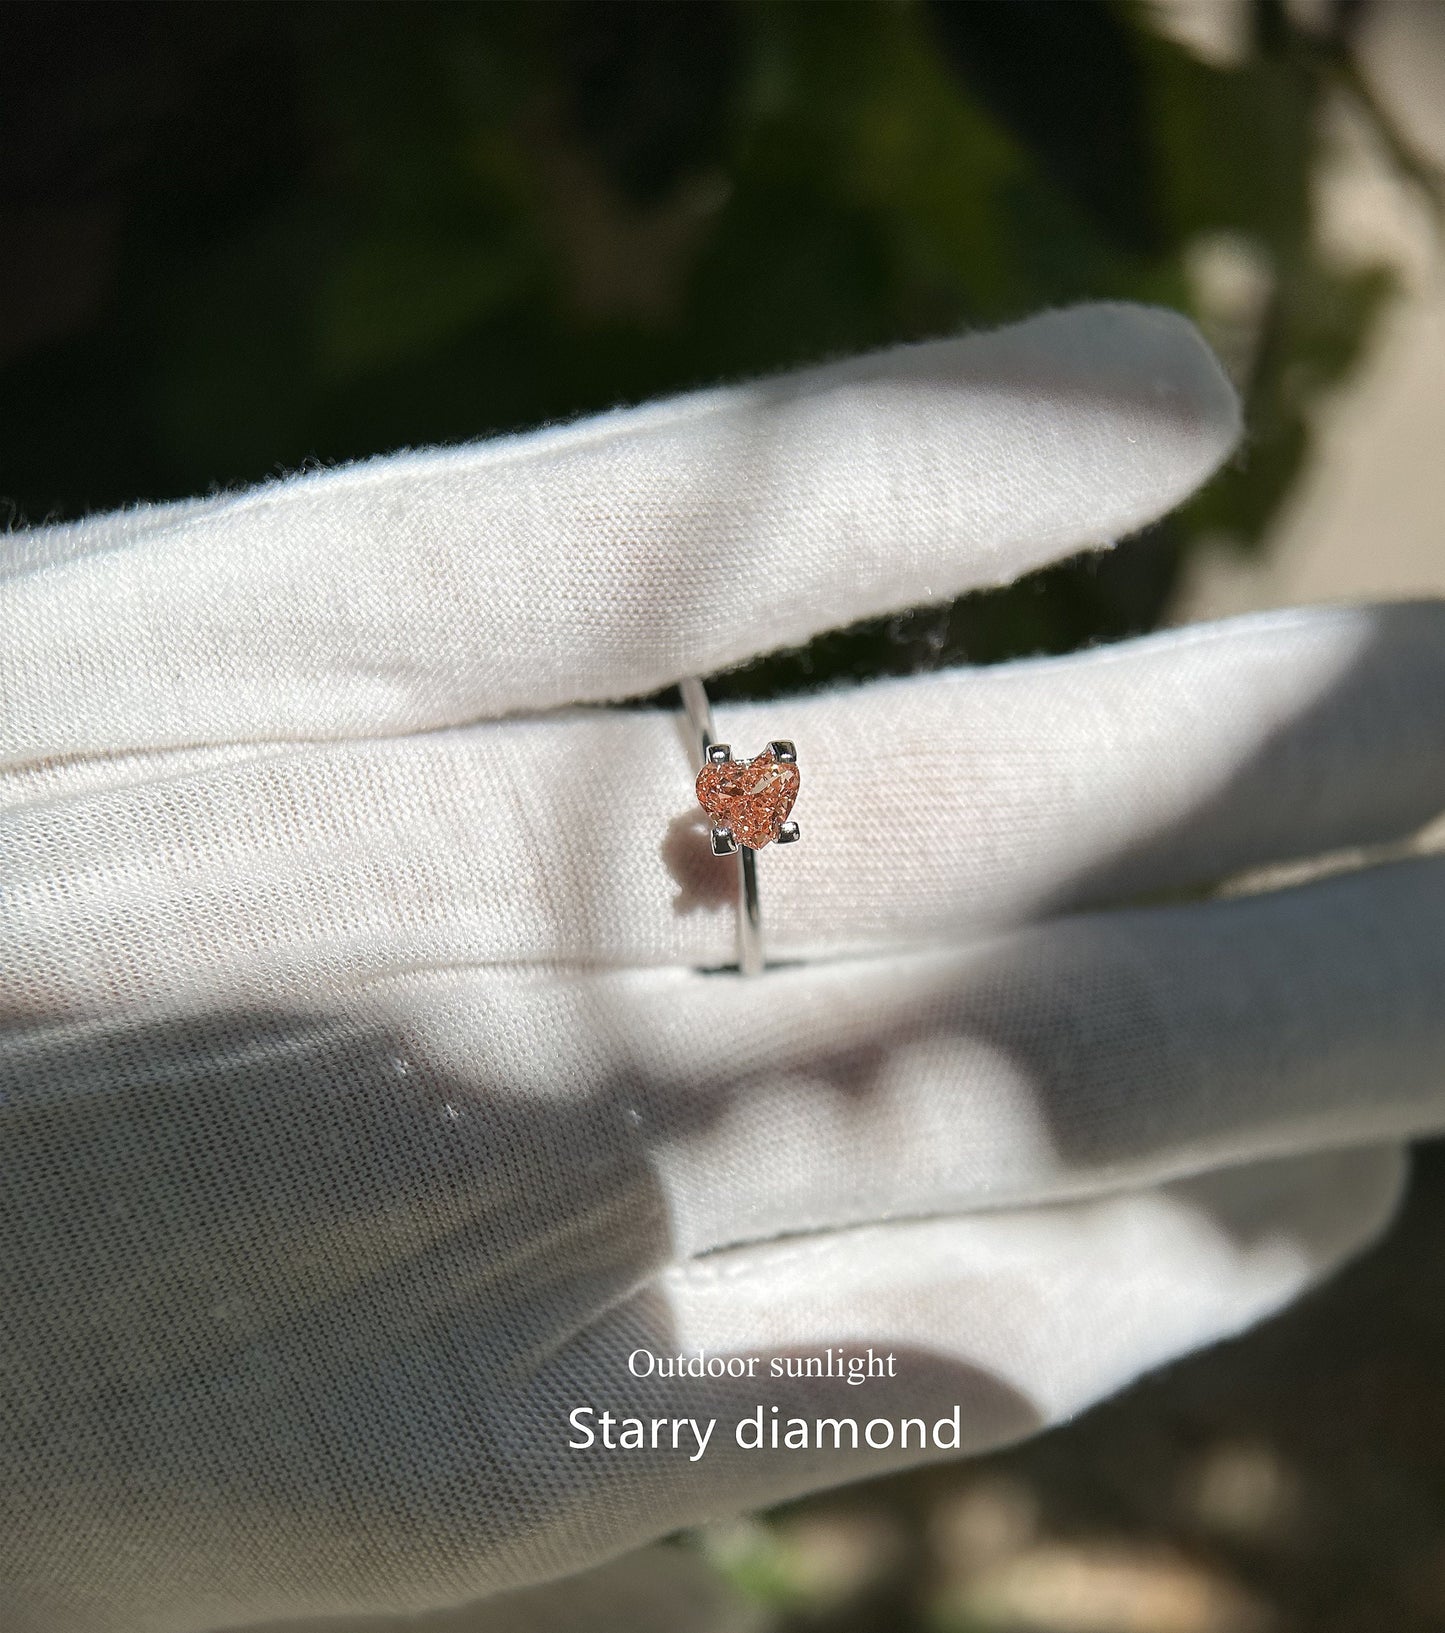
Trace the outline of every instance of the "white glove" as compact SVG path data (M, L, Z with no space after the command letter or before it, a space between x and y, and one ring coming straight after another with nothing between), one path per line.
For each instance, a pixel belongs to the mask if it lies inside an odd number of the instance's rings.
M1397 1140L1445 1121L1445 865L1430 859L1366 868L1290 890L1205 901L1205 888L1260 865L1400 839L1445 807L1445 610L1435 604L1302 611L1174 632L1075 656L905 679L718 712L719 735L747 755L779 735L799 745L801 845L759 858L771 970L755 981L701 971L733 957L732 864L708 856L680 719L668 712L594 708L881 611L994 583L1138 528L1179 502L1227 456L1238 431L1233 393L1187 323L1159 311L1098 306L479 446L395 458L191 504L149 508L0 540L0 1624L10 1633L175 1632L285 1615L420 1609L557 1577L704 1518L921 1460L920 1450L744 1449L739 1418L958 1419L965 1453L1068 1416L1156 1363L1260 1319L1360 1247L1387 1221L1402 1180ZM578 1409L715 1424L707 1449L573 1447ZM773 1380L769 1359L868 1350L895 1356L892 1381ZM627 1356L698 1352L763 1358L753 1378L634 1378Z

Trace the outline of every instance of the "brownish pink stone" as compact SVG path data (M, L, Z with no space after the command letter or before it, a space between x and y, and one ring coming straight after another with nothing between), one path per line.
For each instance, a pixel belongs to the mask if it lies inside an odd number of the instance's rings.
M698 801L717 826L729 828L739 843L756 850L775 840L795 801L801 781L797 764L778 760L770 747L753 760L706 764L697 775L696 788Z

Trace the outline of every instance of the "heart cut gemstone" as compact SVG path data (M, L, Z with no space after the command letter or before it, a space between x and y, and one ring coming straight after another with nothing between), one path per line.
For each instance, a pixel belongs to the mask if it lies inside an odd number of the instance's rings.
M801 780L796 762L779 760L771 748L749 761L708 762L699 772L696 783L697 798L716 826L729 828L738 842L756 851L776 839L795 802Z

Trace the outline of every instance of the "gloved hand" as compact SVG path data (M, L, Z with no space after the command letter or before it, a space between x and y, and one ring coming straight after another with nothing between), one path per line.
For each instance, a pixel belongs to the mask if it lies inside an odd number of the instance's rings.
M733 957L732 863L709 856L679 717L601 707L868 615L994 583L1138 528L1179 502L1227 456L1239 429L1233 393L1187 323L1158 311L1098 306L473 447L403 456L188 504L145 508L0 541L0 1624L11 1633L201 1630L282 1615L420 1609L557 1577L704 1518L916 1461L989 1447L1065 1417L1160 1362L1260 1319L1362 1246L1387 1220L1401 1184L1400 1138L1445 1122L1445 865L1427 857L1219 899L1208 888L1265 865L1399 840L1445 807L1445 613L1437 604L1299 611L1183 630L1069 657L918 677L718 712L718 734L748 755L776 736L798 743L802 844L759 857L771 969L754 982L708 971ZM773 1406L781 1423L851 1416L880 1449L769 1447ZM891 1354L892 1379L773 1378L772 1360ZM643 1358L757 1356L752 1377L641 1376ZM644 1419L643 1447L576 1445L603 1414ZM734 1426L763 1408L765 1447L739 1446ZM928 1426L927 1452L896 1443L903 1418Z

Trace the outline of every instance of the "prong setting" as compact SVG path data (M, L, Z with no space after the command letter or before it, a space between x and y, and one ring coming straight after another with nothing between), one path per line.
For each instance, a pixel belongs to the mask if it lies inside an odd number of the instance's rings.
M738 842L730 828L715 826L711 830L711 851L716 856L734 855L738 850Z
M796 821L786 821L779 829L776 842L781 845L796 842L800 837L800 830Z
M791 740L773 740L769 742L768 747L778 761L788 763L796 763L797 757L795 745Z
M712 743L707 750L707 758L710 763L717 764L728 763L731 759L731 752L730 745L723 743Z

